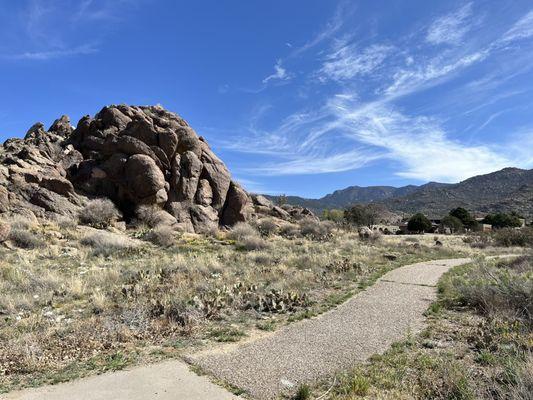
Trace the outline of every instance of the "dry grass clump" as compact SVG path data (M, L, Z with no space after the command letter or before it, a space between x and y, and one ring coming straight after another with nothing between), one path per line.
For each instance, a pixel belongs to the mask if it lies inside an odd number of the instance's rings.
M261 250L269 248L269 243L262 238L258 230L252 226L246 223L237 223L227 234L228 238L236 241L236 245L238 249L250 251L257 250Z
M35 228L37 224L36 221L22 215L13 215L7 221L13 229L27 230L33 228Z
M448 305L468 306L475 309L485 316L502 318L513 321L520 320L533 327L533 278L533 256L518 258L512 262L506 262L493 265L482 263L458 269L453 275L445 277L439 285L440 292L445 294L445 299Z
M46 245L45 241L37 234L25 229L13 228L9 234L9 238L17 247L25 249L35 249L45 247Z
M99 231L87 235L80 240L81 244L92 248L95 255L109 255L117 251L131 249L137 247L137 243L136 243L126 236L104 231Z
M316 240L320 240L327 239L332 233L335 227L335 223L331 221L320 221L316 219L312 218L304 218L298 222L300 229L302 235Z
M279 229L279 233L282 237L290 239L301 237L301 234L299 226L295 224L289 223L285 223L281 225Z
M259 236L247 236L237 242L237 247L248 251L257 250L262 250L266 249L270 247L269 243Z
M60 228L64 230L77 228L76 227L78 226L77 222L79 222L74 218L70 217L61 215L59 215L55 217L54 221L57 225Z
M274 234L278 231L278 225L270 218L263 218L257 222L257 227L260 233L265 236L270 236Z
M242 240L247 237L252 236L258 236L258 231L254 227L247 223L243 222L239 222L233 226L227 234L227 237L232 240L238 241Z
M146 205L142 205L137 208L136 212L136 216L139 221L145 224L151 228L157 227L161 225L170 225L175 222L172 216L160 208L154 206Z
M95 199L88 202L79 214L79 218L81 222L97 228L104 228L111 225L122 217L121 213L110 199Z
M175 232L170 226L166 225L157 226L145 235L145 239L159 246L168 247L174 244L175 240Z

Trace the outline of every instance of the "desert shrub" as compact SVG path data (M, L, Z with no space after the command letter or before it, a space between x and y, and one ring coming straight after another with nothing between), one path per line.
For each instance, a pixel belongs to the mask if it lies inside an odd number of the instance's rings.
M250 236L257 236L258 232L255 228L248 224L244 222L239 222L231 228L227 235L228 238L233 240L238 241Z
M38 235L29 230L16 228L11 230L9 234L9 238L17 247L27 249L34 249L44 247L45 243L43 239Z
M35 226L36 225L36 221L29 218L23 215L21 215L15 214L10 217L7 222L9 223L12 229L27 230Z
M257 224L257 227L260 233L265 236L269 236L276 233L278 229L278 226L272 219L268 218L264 218L260 220L259 220Z
M499 246L503 246L507 247L512 246L533 247L533 228L528 227L526 228L518 229L508 228L504 228L497 230L494 234L494 240Z
M279 230L279 234L284 237L289 239L296 238L301 236L301 232L300 231L299 226L291 223L285 223L280 226Z
M110 199L95 199L90 201L89 201L79 214L79 218L81 222L95 227L102 228L109 226L123 216Z
M55 221L58 226L59 227L63 229L72 229L77 227L77 220L74 218L66 216L60 215L55 218Z
M533 272L533 257L529 256L518 261L501 263L496 265L491 265L481 262L458 269L451 277L447 275L442 279L439 285L439 290L442 294L444 304L448 306L465 306L473 308L483 315L491 317L496 316L513 321L521 320L531 325L533 324L533 280L531 276Z
M125 236L103 231L99 231L90 234L84 237L80 240L80 244L93 248L93 253L96 255L108 255L120 250L130 249L138 246L131 239Z
M360 240L370 243L374 243L378 242L381 238L381 233L378 231L371 230L370 228L364 227L359 229L358 234Z
M237 242L238 247L242 249L250 251L255 250L262 250L270 247L268 242L267 242L262 238L258 234L244 237Z
M174 234L174 230L169 226L165 225L161 225L156 227L146 234L145 239L157 245L164 247L168 247L172 245L175 239Z
M311 218L305 218L299 221L299 225L301 234L312 239L319 240L324 239L330 236L335 226L334 222L328 221L321 221Z
M491 245L492 243L492 238L490 234L483 232L476 232L470 234L464 238L463 237L463 242L469 244L472 248L476 248L483 249Z
M152 205L140 205L136 210L136 216L138 221L146 225L151 228L154 228L161 225L172 225L176 223L176 219L167 212L156 206Z

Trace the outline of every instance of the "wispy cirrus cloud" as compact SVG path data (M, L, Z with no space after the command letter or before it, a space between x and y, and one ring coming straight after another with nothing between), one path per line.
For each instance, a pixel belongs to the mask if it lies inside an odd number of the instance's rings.
M58 58L70 57L80 55L85 55L92 54L98 52L98 48L94 46L90 45L84 45L73 48L70 48L58 50L41 51L31 52L27 52L6 56L3 58L8 58L14 60L44 60L42 61Z
M472 15L472 3L468 3L459 9L453 12L438 18L429 26L426 37L426 41L432 44L456 44L460 43L464 36L471 28L471 23L470 18Z
M6 60L42 61L78 56L85 56L98 52L103 37L108 29L107 25L111 19L116 23L122 17L126 10L133 8L140 0L88 0L78 1L68 0L53 2L42 0L29 0L21 9L20 14L13 17L13 24L4 27L15 40L9 45L5 45L0 58Z
M400 69L393 74L392 83L382 91L387 95L392 96L399 96L406 95L442 82L442 80L450 78L453 74L461 71L461 70L484 60L489 54L489 50L481 50L472 53L456 56L447 53L442 56L440 55L423 62L417 64L413 64L408 68Z
M360 50L356 44L343 44L329 54L319 72L319 77L324 80L331 79L340 81L367 75L374 73L382 65L384 61L391 53L394 48L392 46L381 44L375 44Z
M532 36L533 12L524 15L509 29L486 40L475 35L471 28L478 25L482 19L474 13L473 4L468 3L457 10L434 20L423 31L423 36L418 28L415 34L363 46L351 35L342 34L340 29L323 41L330 46L328 50L320 52L316 59L320 64L309 75L309 83L318 80L329 85L315 86L315 94L324 88L319 106L291 113L276 128L263 130L256 124L246 140L232 142L233 150L266 155L276 159L247 169L247 173L262 175L289 175L327 173L354 170L379 162L395 163L397 176L422 181L435 180L445 182L456 182L476 174L484 174L510 165L532 167L531 155L518 148L510 138L508 142L474 142L472 136L461 139L460 132L449 128L443 120L430 114L406 110L399 105L413 98L419 99L455 80L463 79L475 68L503 57L514 48L510 43ZM481 79L478 75L459 86L458 95L468 97L469 110L479 109L525 92L517 89L494 93L502 84L530 69L531 58L527 52L512 57L500 71L493 69ZM512 108L505 108L477 118L477 131L482 130ZM437 49L436 44L460 45ZM429 109L424 102L417 110ZM332 87L337 89L332 95Z
M287 81L291 79L291 76L287 71L282 65L282 61L283 60L279 59L274 66L274 73L264 78L262 81L263 84L267 84L272 81Z
M290 58L299 56L322 43L334 37L343 27L348 16L352 14L355 10L352 4L345 0L342 0L336 8L334 14L326 23L318 33L310 40L301 46L295 47L289 56Z
M502 39L505 43L506 42L528 38L533 36L533 10L531 10L516 22L505 34Z

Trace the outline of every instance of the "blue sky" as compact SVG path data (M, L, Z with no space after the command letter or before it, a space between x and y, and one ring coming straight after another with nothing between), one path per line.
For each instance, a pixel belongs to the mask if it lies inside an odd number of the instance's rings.
M41 121L48 125L63 113L69 115L75 124L84 114L94 114L106 104L160 104L184 117L228 165L235 178L251 191L296 194L313 198L350 185L401 185L431 181L453 182L508 166L533 168L533 3L529 0L501 1L407 1L230 0L194 1L120 0L0 0L0 140L23 135L34 122Z

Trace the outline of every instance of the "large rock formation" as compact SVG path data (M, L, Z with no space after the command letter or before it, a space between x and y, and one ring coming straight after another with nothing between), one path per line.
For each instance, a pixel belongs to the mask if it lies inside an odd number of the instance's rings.
M47 132L40 122L31 127L24 139L8 139L0 152L0 213L30 210L39 217L51 217L58 214L76 217L89 198L106 197L112 200L127 218L132 218L140 205L149 205L165 211L186 231L205 231L217 225L230 225L249 219L257 212L283 218L290 218L290 213L271 204L268 200L250 196L232 179L226 166L211 150L205 140L194 131L183 119L159 106L135 106L119 105L105 107L93 117L85 116L78 123L75 129L70 125L69 117L64 116L54 122ZM294 216L299 212L292 210Z

